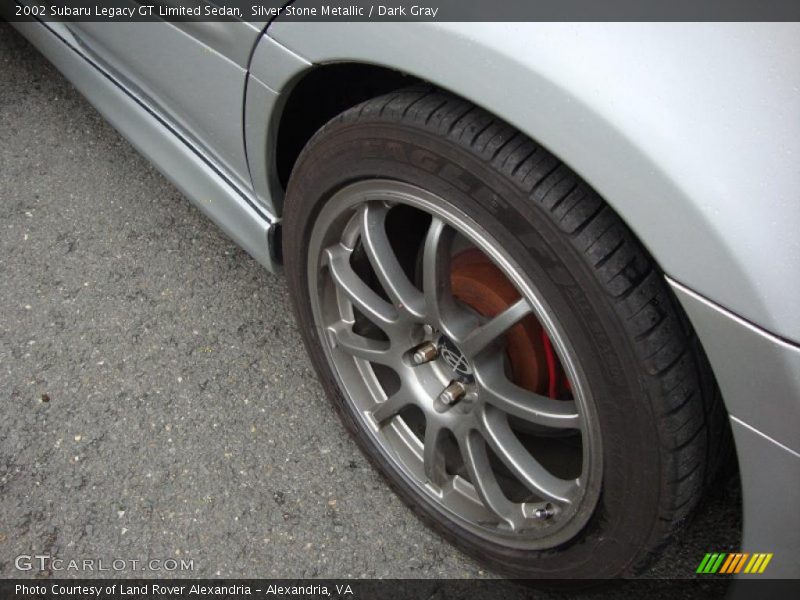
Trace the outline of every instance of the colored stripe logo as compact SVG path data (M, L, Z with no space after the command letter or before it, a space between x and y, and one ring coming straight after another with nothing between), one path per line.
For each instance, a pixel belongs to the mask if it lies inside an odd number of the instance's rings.
M696 573L701 574L736 574L740 573L753 574L759 574L764 572L767 566L773 557L773 553L707 553L697 568Z

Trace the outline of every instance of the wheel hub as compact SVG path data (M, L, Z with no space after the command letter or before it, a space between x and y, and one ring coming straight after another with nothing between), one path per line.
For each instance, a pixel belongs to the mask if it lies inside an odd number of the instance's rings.
M438 345L439 355L443 361L453 372L455 376L469 380L473 379L473 368L461 349L451 340L447 336L443 335L438 339Z

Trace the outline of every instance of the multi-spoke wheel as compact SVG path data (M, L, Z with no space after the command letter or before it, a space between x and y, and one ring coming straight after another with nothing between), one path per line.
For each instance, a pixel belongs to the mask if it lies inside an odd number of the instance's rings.
M390 461L446 512L480 535L522 547L537 547L573 532L589 514L598 494L601 461L600 442L590 427L593 410L567 343L536 290L518 274L514 262L476 224L431 193L398 181L374 179L348 185L336 193L320 214L310 244L315 257L308 262L312 308L328 342L328 357L356 414ZM558 398L516 384L505 336L515 328L524 335L538 329L551 345L560 349L564 368L553 369L553 378L569 372L570 390ZM495 288L474 291L465 302L458 294L472 267L480 267ZM546 370L545 357L531 346L527 356L515 355L518 372ZM499 287L513 290L495 301L496 314L489 316L479 313ZM390 230L403 241L393 241Z
M432 90L419 90L375 100L332 121L306 148L293 174L287 196L285 251L290 287L305 340L322 381L356 439L403 496L419 513L462 547L509 574L545 577L620 575L634 570L693 505L706 472L707 424L704 420L701 353L689 344L687 329L650 259L620 221L586 184L544 150L479 110Z

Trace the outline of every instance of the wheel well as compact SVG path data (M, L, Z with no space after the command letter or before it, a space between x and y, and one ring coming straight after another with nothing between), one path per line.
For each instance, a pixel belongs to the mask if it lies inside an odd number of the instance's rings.
M364 101L418 82L416 78L388 68L360 63L330 63L315 68L305 73L290 92L279 121L275 157L277 173L280 184L285 189L294 164L303 148L318 129L338 114Z

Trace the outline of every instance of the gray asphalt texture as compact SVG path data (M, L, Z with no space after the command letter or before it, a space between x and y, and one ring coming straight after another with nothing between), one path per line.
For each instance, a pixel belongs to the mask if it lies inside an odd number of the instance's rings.
M45 59L6 23L0 26L0 577L43 575L15 570L14 556L45 553L61 558L192 559L194 570L171 575L199 577L335 577L472 578L493 576L424 527L387 487L346 434L324 396L302 346L283 279L264 270L211 223L121 137ZM647 575L658 577L690 577L705 552L738 549L740 492L732 477L712 491L689 527ZM154 576L166 574L125 570L101 575ZM92 576L92 572L51 574Z

